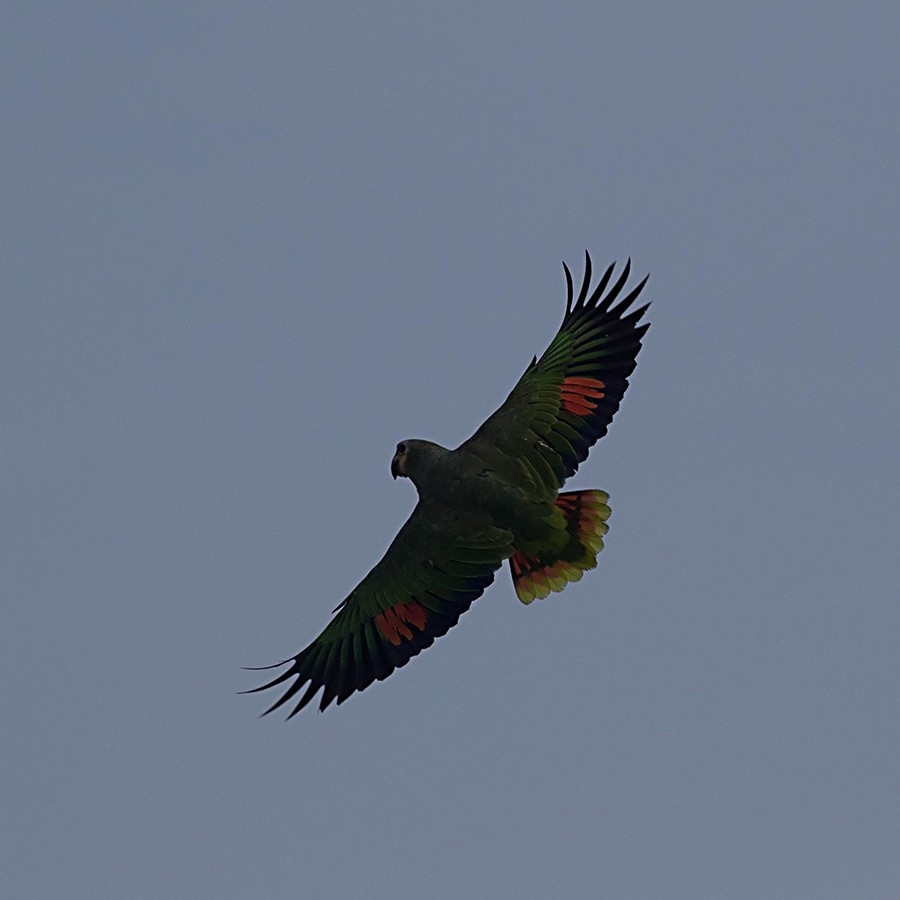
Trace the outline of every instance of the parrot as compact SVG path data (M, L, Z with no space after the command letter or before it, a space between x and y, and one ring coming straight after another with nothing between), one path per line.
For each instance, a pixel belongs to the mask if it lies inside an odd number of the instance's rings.
M320 712L385 678L448 632L491 583L505 560L519 601L527 605L581 579L596 563L608 530L609 494L602 490L560 491L596 442L605 435L627 389L649 322L641 322L650 303L632 309L649 275L622 296L631 271L630 258L613 282L616 263L610 264L592 290L591 258L586 250L582 284L575 298L570 268L563 262L567 296L563 323L541 358L535 356L503 404L463 443L451 450L424 439L404 439L397 444L390 468L393 477L410 479L418 492L418 502L381 559L335 610L323 632L295 656L257 670L289 667L272 680L243 694L287 686L263 716L295 700L289 719L305 708L321 689Z

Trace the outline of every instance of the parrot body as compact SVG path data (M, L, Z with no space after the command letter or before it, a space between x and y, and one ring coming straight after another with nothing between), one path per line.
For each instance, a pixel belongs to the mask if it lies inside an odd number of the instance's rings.
M475 517L487 513L486 522L508 533L515 550L509 560L515 588L521 601L527 603L580 578L584 570L595 567L610 510L606 503L608 496L604 491L584 491L558 494L556 489L535 481L530 470L520 462L488 446L480 450L464 444L456 450L448 450L428 441L411 439L400 443L392 467L395 472L414 481L421 501L439 509L448 509Z
M412 439L399 442L390 468L394 477L408 477L418 490L419 502L381 560L341 604L320 636L294 657L276 665L290 667L255 692L293 681L267 713L292 699L306 686L290 716L296 714L322 689L320 710L386 677L448 630L493 580L495 571L507 560L518 597L525 604L559 590L594 566L608 528L608 493L598 490L559 492L596 441L603 436L622 399L648 324L639 323L647 307L628 311L646 283L646 278L617 303L630 271L630 261L611 288L612 265L589 294L592 262L586 253L584 278L577 300L566 265L567 305L563 323L544 355L534 359L502 406L466 441L453 451L426 440Z

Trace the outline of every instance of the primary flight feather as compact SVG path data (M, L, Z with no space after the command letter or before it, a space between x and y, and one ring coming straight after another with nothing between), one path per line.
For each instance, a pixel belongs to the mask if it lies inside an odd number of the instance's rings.
M632 310L647 277L622 296L630 271L630 259L612 285L613 263L591 290L591 259L586 252L583 282L575 299L570 269L563 263L567 287L566 311L561 327L540 359L534 358L502 406L485 421L472 437L452 451L426 440L410 439L399 442L391 464L391 475L410 478L419 493L418 503L379 563L335 610L334 618L312 643L292 658L268 667L289 666L277 678L247 693L269 689L293 680L266 713L296 699L290 718L308 704L321 688L320 711L385 678L447 632L493 580L496 571L507 559L517 595L526 604L560 590L594 566L608 528L608 494L602 490L559 491L609 425L625 393L648 323L640 323L648 305Z

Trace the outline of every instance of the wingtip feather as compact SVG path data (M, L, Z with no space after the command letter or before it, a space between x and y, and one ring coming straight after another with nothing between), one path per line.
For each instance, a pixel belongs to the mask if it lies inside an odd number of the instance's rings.
M610 314L621 318L640 294L649 278L649 273L644 279L633 288L614 308L610 310ZM639 310L640 314L635 317L633 312L629 317L635 322L639 320L649 305L649 302Z
M590 255L585 249L585 260L583 280L578 297L574 305L574 310L576 311L582 308L588 292L592 273L592 267Z
M566 316L570 315L572 310L573 292L573 282L571 273L565 261L562 262L565 275L567 289L566 312Z

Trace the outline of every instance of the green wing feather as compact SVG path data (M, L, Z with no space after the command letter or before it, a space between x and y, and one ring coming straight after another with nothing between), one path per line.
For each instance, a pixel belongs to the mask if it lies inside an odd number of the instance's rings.
M563 263L567 285L567 309L560 329L540 359L534 359L504 403L462 447L485 456L495 448L517 459L531 475L531 480L553 494L587 457L592 444L604 436L627 388L644 335L650 324L639 324L649 304L628 312L647 281L646 277L619 301L630 272L630 259L616 281L610 286L615 264L609 266L589 296L592 263L586 251L584 277L577 299L573 300L573 284L570 270Z
M302 710L322 688L319 710L325 710L335 699L339 705L353 693L383 679L446 633L489 585L503 560L513 553L511 533L492 526L486 516L474 512L464 516L420 502L377 565L335 610L336 615L316 640L294 657L264 668L290 667L270 682L245 693L267 690L294 679L282 696L264 714L283 706L306 688L288 718Z

